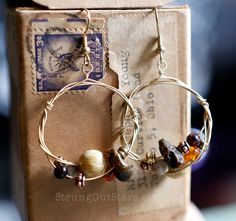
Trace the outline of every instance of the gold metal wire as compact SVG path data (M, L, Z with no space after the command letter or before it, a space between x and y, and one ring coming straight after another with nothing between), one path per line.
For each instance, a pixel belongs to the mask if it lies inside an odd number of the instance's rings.
M130 101L141 91L147 87L156 85L163 84L178 86L186 90L196 97L198 102L204 109L203 122L203 126L200 131L199 135L204 137L204 142L203 147L199 155L195 161L190 163L175 170L171 170L166 174L173 174L181 171L192 164L196 163L201 158L203 154L207 149L209 145L211 139L212 133L213 121L209 107L208 102L201 95L186 84L182 81L178 79L171 77L165 76L164 74L167 68L167 62L163 60L163 56L164 48L162 43L159 24L158 13L157 9L155 7L155 14L157 31L158 39L157 38L158 46L158 52L160 56L158 63L158 73L156 78L149 81L143 83L136 87L132 92L129 97ZM143 158L134 152L130 149L129 153L129 157L139 163ZM128 108L129 107L125 106L122 113L121 121L121 125L124 126ZM127 141L124 133L121 137L121 142L125 145L127 145Z
M130 101L125 94L116 88L112 86L89 78L89 74L93 71L93 66L90 61L89 52L85 51L84 55L85 59L84 60L84 64L82 64L82 71L85 77L84 81L70 83L65 86L59 91L57 93L53 98L46 102L46 105L39 123L39 129L38 133L39 143L40 147L44 152L51 165L55 168L57 166L53 163L56 161L69 166L73 166L78 167L77 162L69 161L62 157L58 157L55 153L52 152L45 142L45 128L47 121L49 112L52 110L56 101L67 92L75 87L86 86L97 86L106 88L112 91L121 97L125 102L128 107L129 107L132 118L134 124L134 128L132 136L130 140L124 148L128 152L130 152L133 146L139 130L138 117L135 109ZM89 29L90 19L91 17L89 11L85 9L87 16L87 27L85 30L83 37L86 37ZM86 181L94 180L102 177L110 172L114 168L111 168L103 174L95 177L89 178L84 177ZM73 179L73 176L67 175L67 178ZM86 50L86 43L85 45L84 44Z

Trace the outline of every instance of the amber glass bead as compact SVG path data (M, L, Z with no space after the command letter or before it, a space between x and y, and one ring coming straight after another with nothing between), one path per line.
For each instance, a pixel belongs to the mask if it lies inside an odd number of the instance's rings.
M197 159L200 154L200 150L198 148L194 147L190 147L189 152L186 154L184 156L185 163L189 163L193 162Z
M111 171L107 174L102 177L107 181L113 181L116 177L114 171L113 170Z

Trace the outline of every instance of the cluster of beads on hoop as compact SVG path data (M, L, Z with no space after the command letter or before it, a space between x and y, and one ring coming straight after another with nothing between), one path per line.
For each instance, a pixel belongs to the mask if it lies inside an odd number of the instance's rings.
M163 139L159 141L159 147L161 154L166 162L171 169L177 169L182 166L191 164L192 163L197 160L200 154L203 147L203 142L200 137L197 133L192 132L187 136L186 141L184 141L180 142L178 146L173 145L169 142Z
M78 166L75 171L73 177L76 186L80 188L85 186L85 182L86 178L92 178L102 176L103 174L107 174L103 176L106 181L111 181L116 178L121 181L128 181L131 177L133 173L132 166L129 166L124 160L126 156L125 151L124 153L123 148L119 148L119 150L110 149L103 153L97 150L88 150L83 153L80 157L78 161ZM68 167L72 167L65 164L60 163L59 161L54 162L55 167L54 172L55 177L59 179L63 179L69 175ZM70 172L71 174L71 169Z
M192 134L189 134L186 140L186 141L180 143L177 148L184 154L184 159L185 163L191 163L195 161L198 157L200 154L203 147L203 142L200 138L198 134L194 133L190 133Z
M157 157L155 153L146 153L146 158L144 159L140 162L140 166L142 170L151 170L155 172L155 174L160 175L162 175L168 172L169 169L167 164L164 160Z
M144 159L140 162L140 166L143 170L147 170L151 169L151 170L156 172L158 175L162 175L166 173L170 170L177 169L181 167L181 166L188 165L192 163L197 160L200 154L204 144L200 137L197 133L192 132L187 136L186 141L184 141L180 142L178 146L176 146L172 144L168 141L164 139L159 140L159 147L162 157L157 158L155 154L148 154L148 152L145 159Z

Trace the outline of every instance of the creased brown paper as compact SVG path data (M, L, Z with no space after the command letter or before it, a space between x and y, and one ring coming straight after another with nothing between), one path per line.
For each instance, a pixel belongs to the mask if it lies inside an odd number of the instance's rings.
M119 89L128 94L138 85L154 78L158 75L157 63L158 59L157 52L157 32L155 16L154 12L147 11L138 13L125 15L121 14L115 15L108 19L107 25L109 56L109 67L118 75L119 83ZM154 152L158 155L160 155L158 148L158 140L162 138L170 139L174 144L179 142L186 132L188 124L185 117L187 106L186 95L178 88L171 86L165 86L161 85L147 88L134 99L134 104L141 112L139 119L141 128L136 144L133 148L136 153L144 157L146 152ZM131 215L176 208L182 209L187 205L189 192L188 182L189 174L186 170L182 175L174 177L158 177L155 173L151 174L143 171L131 160L128 162L134 166L135 175L131 181L127 183L123 183L117 182L117 189L118 195L125 196L129 196L130 200L122 200L118 201L118 215ZM178 27L178 13L169 11L161 11L159 17L160 25L160 29L163 39L163 43L166 50L164 58L168 64L167 76L179 78L186 81L186 73L182 72L181 62L184 58L182 52L179 51L180 41L179 37L184 29ZM114 131L120 126L120 108L120 99L114 94L112 111ZM132 127L127 119L126 125L129 129L128 136L132 130ZM119 146L118 141L115 146Z

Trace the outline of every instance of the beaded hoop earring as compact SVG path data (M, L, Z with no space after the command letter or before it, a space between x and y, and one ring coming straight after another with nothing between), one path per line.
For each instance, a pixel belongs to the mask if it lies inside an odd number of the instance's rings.
M172 174L178 172L195 163L199 161L203 154L207 149L211 139L213 122L210 110L209 105L206 100L198 93L191 88L186 84L180 80L175 78L165 76L164 74L167 68L167 62L163 60L164 47L162 45L162 39L160 33L158 15L157 9L155 9L156 21L158 36L157 40L160 59L158 63L159 76L152 80L144 83L136 87L131 94L129 98L131 101L135 96L135 95L147 87L154 85L163 84L174 85L182 88L186 90L196 97L198 102L204 109L204 123L202 128L198 134L193 132L187 136L186 141L182 141L176 146L164 139L159 140L159 148L161 156L157 157L154 153L146 153L146 158L141 157L132 151L129 152L129 157L137 162L143 170L148 170L150 169L154 171L159 175L168 174ZM127 112L127 107L125 107L122 116L122 125L125 125L125 120ZM124 134L122 134L121 139L122 143L126 144L127 142Z
M141 157L132 151L130 151L130 157L138 163L143 170L148 170L150 169L154 171L159 175L167 174L171 174L182 170L194 163L198 162L204 153L207 149L211 139L212 129L213 124L208 102L199 94L183 82L175 78L164 76L162 73L161 76L151 81L144 83L134 89L129 98L131 101L135 96L135 95L147 87L156 85L161 84L174 85L182 88L186 90L196 97L198 102L204 109L204 120L203 126L199 133L195 133L193 132L188 135L185 141L180 142L177 146L171 144L171 143L164 139L159 140L159 149L161 154L158 158L155 154L146 153L146 158ZM127 108L123 111L122 122L123 126L125 121ZM123 143L127 143L125 136L121 136Z
M130 166L123 161L129 156L129 153L132 149L135 140L139 129L138 118L137 112L130 101L126 96L126 95L116 88L112 86L103 83L89 78L89 76L93 69L89 56L90 50L87 44L87 37L86 35L88 30L90 17L89 12L85 10L88 17L88 24L83 36L83 46L84 62L82 65L82 71L85 77L84 81L71 83L62 88L52 99L47 102L39 124L39 142L41 147L50 163L54 168L54 174L58 179L66 178L73 179L78 187L83 187L86 181L94 180L103 177L107 180L111 180L115 177L121 181L127 181L132 175L132 170ZM112 91L121 97L126 103L130 109L130 111L134 125L132 137L127 144L117 150L111 149L108 150L103 153L97 150L87 150L81 155L78 162L67 161L64 157L59 157L53 153L45 143L45 128L47 121L49 112L52 110L56 101L67 92L75 87L79 87L80 86L98 86L106 88Z

